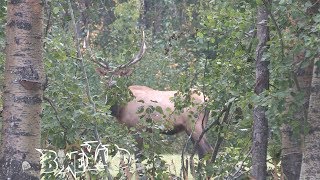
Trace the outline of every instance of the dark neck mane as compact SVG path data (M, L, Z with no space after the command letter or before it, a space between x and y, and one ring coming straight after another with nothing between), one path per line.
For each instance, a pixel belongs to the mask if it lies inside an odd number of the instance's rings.
M117 104L113 104L115 105L112 105L110 109L111 111L111 115L115 117L119 117L120 113L120 106Z

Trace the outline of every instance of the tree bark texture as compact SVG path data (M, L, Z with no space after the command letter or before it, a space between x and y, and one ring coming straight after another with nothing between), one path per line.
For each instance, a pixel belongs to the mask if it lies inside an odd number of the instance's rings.
M304 180L306 179L308 180L319 179L320 175L320 118L320 108L319 110L320 104L320 61L318 57L314 61L313 73L311 85L311 90L309 103L308 116L308 132L305 136L304 148L302 164L301 170L300 179Z
M299 141L293 135L293 131L290 125L288 124L283 124L281 128L281 149L282 147L281 162L282 170L285 178L283 179L293 180L297 180L299 179L301 166L302 154Z
M302 137L294 136L292 127L291 127L290 123L286 123L282 124L281 131L281 146L282 150L281 155L281 166L284 178L292 180L296 180L300 178L300 174L302 159L302 140L304 139L303 135L303 131L306 124L308 107L309 107L310 88L311 84L313 67L313 61L306 67L301 67L301 63L306 60L304 51L294 55L293 62L294 68L294 72L295 90L296 94L303 93L303 105L298 107L293 114L293 122L299 124L301 128L300 128L298 133ZM294 103L295 99L290 97L287 100L287 108L289 112L290 103Z
M40 175L40 153L36 152L36 148L40 148L40 124L42 109L41 105L43 97L43 91L46 83L43 64L42 47L43 46L42 39L43 30L42 27L42 0L8 0L7 9L6 40L5 86L3 96L4 97L2 129L0 159L0 179L9 179L13 180L30 179L39 179Z
M257 180L261 179L262 180L266 179L267 172L266 159L267 155L268 133L268 121L265 114L267 108L260 105L255 105L253 112L254 118L253 134L252 155L252 177ZM268 18L268 12L265 6L261 5L258 9L257 16L257 36L259 41L256 50L256 82L254 92L258 95L262 93L265 90L269 88L269 79L268 60L263 57L263 55L268 49L267 43L269 39Z
M298 73L298 78L299 84L306 95L305 97L310 97L304 102L306 114L305 117L304 126L307 126L308 132L304 134L303 155L300 175L300 179L319 179L320 175L320 154L319 150L320 144L319 145L320 139L319 140L320 134L319 130L320 126L320 112L319 114L320 97L319 93L320 89L320 79L319 72L320 68L319 53L318 56L305 70ZM313 16L319 13L320 3L318 0L311 0L312 6L308 7L306 11L309 16ZM299 75L302 74L303 79L300 82ZM305 84L300 83L305 81Z

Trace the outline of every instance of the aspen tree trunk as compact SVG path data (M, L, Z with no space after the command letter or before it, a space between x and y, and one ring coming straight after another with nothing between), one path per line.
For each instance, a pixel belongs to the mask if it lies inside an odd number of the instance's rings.
M293 131L290 125L288 124L283 124L281 128L281 146L282 150L281 155L281 164L284 177L284 179L293 180L297 180L299 179L301 166L302 154L299 141L293 135Z
M268 121L265 114L267 108L260 105L255 105L253 112L254 118L253 134L252 155L252 178L259 180L265 180L267 175L266 157L267 157L268 131ZM256 83L254 91L258 95L264 91L269 88L269 72L268 67L269 61L263 57L268 48L267 43L269 39L268 19L268 15L266 7L263 4L258 7L257 18L257 35L259 42L256 49Z
M309 103L308 116L308 122L309 130L305 136L304 148L302 164L300 178L301 180L308 179L312 180L320 178L320 61L318 57L314 61L313 73L311 85L311 90Z
M40 124L42 109L41 105L43 97L43 91L46 83L42 58L42 2L41 0L8 0L7 9L6 40L6 54L4 96L3 114L0 159L0 179L20 180L39 179L40 175L40 153L36 152L36 148L40 148Z
M295 68L294 69L294 75L295 87L294 91L297 93L303 93L303 105L297 109L295 111L293 115L294 122L299 124L301 128L298 133L301 137L294 136L293 130L290 123L286 123L282 124L281 131L281 150L282 148L281 157L281 166L284 178L286 179L295 180L299 179L300 175L301 166L302 160L302 147L303 133L304 127L306 123L308 107L309 107L310 89L313 67L313 61L306 67L301 67L302 61L305 61L305 52L300 52L294 56L293 64ZM292 98L288 98L287 103L287 108L289 108L290 104L295 100Z
M307 88L303 89L305 94L309 96L309 101L305 100L305 103L307 111L306 119L303 123L308 132L304 132L304 141L302 162L300 175L300 179L320 179L320 143L320 134L319 130L320 126L320 93L320 74L319 76L320 69L319 50L318 53L318 57L313 60L313 66L310 64L304 72L306 77L300 81L299 78L299 85L303 88L305 84L300 85L300 83L308 83ZM307 8L306 13L311 17L317 15L319 12L320 5L320 1L316 0L311 0L312 6ZM315 23L315 21L311 21L310 23Z

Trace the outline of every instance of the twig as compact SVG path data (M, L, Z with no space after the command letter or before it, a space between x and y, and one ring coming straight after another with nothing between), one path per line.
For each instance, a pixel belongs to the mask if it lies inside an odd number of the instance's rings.
M70 0L68 0L68 3L71 15L71 18L74 28L76 42L77 52L77 58L81 59L80 60L80 63L83 73L85 80L85 84L86 94L88 99L90 103L93 107L93 112L95 115L96 111L96 106L94 101L92 100L91 95L89 81L86 70L84 64L84 62L80 47L79 39L77 29L74 15L72 6ZM113 179L108 169L108 166L105 157L104 153L101 151L99 152L102 159L102 162L104 166L105 172L107 173L108 179L109 180ZM101 145L101 140L98 132L96 120L94 123L95 128L94 131L95 138Z
M210 161L212 163L214 163L216 159L218 152L222 142L223 142L223 137L221 136L221 132L223 129L222 123L223 125L223 123L227 123L232 103L229 103L229 104L225 112L224 117L221 124L220 124L218 136L214 149L212 153L212 155Z
M185 169L184 162L184 154L187 148L187 146L191 139L192 134L194 130L193 130L188 137L188 138L185 144L181 154L181 164L180 177L182 172L183 173L183 177L187 177L187 175L185 171L186 167ZM193 175L191 171L191 173L194 177L194 173ZM187 162L186 165L188 166Z
M203 74L202 87L203 101L206 102L206 98L205 89L206 91L205 79L207 75L206 70L207 72L208 62L208 54L205 59L204 69ZM208 111L206 107L205 110L204 116L202 120L202 128L204 128L205 127L204 122L206 116L209 117L209 109ZM209 44L209 40L207 43L207 50L209 53L210 48Z
M206 132L210 129L215 125L220 125L220 119L225 112L227 111L227 107L225 107L220 113L217 118L218 119L214 121L206 128L204 130L200 135L198 140L194 143L194 148L192 153L190 157L190 170L192 175L194 176L194 170L193 163L194 165L193 158L194 156L197 148L199 144L199 143ZM184 164L184 153L186 150L187 146L191 139L192 135L193 131L194 133L194 128L193 130L190 134L184 147L181 154L181 172L183 173L183 177L185 177L186 176L184 170L185 169ZM228 107L231 106L232 103L230 103Z
M252 148L250 148L249 152L248 152L242 161L239 168L231 177L232 179L236 179L240 176L236 177L235 177L240 171L241 170L246 159L248 158L252 151ZM241 173L240 175L242 175Z
M251 40L250 41L249 46L246 51L246 53L247 55L251 53L252 47L254 43L257 33L256 29L251 30L253 31L251 36Z
M192 153L190 159L192 156L192 159L196 151L197 146L198 148L199 143L204 135L205 135L205 133L211 129L214 125L221 125L220 121L219 123L221 117L222 117L223 114L227 111L229 106L231 106L232 103L231 103L226 107L224 107L224 108L220 113L218 116L217 120L213 121L207 128L206 127L199 137L199 139L195 142L194 149Z
M85 84L86 94L89 101L93 107L94 114L96 111L96 106L91 97L90 86L86 70L84 64L84 62L80 47L79 39L78 35L77 26L75 21L75 17L74 15L72 6L70 0L68 0L68 3L70 11L72 23L74 27L75 38L77 51L77 57L80 61L80 63L83 73L83 75L85 79Z
M51 4L51 2L48 3L48 0L45 0L45 9L47 17L45 30L44 31L44 37L46 38L50 29L51 25L51 22L50 24L52 14L51 7L48 6L50 6L49 3ZM46 45L46 41L44 41L43 45L43 49Z
M47 97L43 96L43 99L47 101L53 109L55 113L56 118L59 123L59 124L62 128L64 133L63 138L67 143L67 133L69 129L69 128L64 125L58 115L59 114L52 100Z
M57 109L54 104L52 100L47 97L43 96L43 99L47 101L53 109L55 113L55 116L60 125L64 130L64 132L66 132L70 129L64 125L63 124L60 118L59 118Z
M285 57L284 53L285 55L284 50L284 46L283 37L280 29L272 13L271 12L271 5L265 0L263 0L263 3L266 8L266 10L267 10L270 17L276 28L279 38L281 46L281 60L284 61L284 55Z
M181 156L181 171L179 172L184 172L183 177L184 177L188 176L186 175L184 169L185 171L184 162L184 152L186 151L187 147L187 146L189 143L195 130L195 126L194 126L190 134L189 135L187 140L182 151ZM194 176L194 169L193 164L194 166L193 157L192 155L190 158L190 170L192 175ZM209 111L205 109L204 110L204 115L202 119L202 123L206 117L209 116ZM197 142L194 146L194 150L195 150L197 146ZM193 156L195 152L196 151L194 151ZM201 138L199 141L200 142ZM188 165L187 163L186 165Z

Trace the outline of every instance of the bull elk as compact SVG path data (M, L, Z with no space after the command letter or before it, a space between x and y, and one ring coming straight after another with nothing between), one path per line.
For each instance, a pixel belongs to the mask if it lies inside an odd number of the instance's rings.
M161 91L155 90L145 86L134 85L129 87L129 89L134 97L134 99L130 101L125 105L120 107L116 105L112 106L111 111L112 111L112 115L116 117L118 121L125 125L129 127L134 127L138 130L142 130L142 127L137 125L144 124L140 122L141 116L145 116L147 108L153 107L154 108L159 107L162 111L151 111L148 115L147 113L148 118L155 122L164 125L170 125L165 128L161 130L161 133L170 135L178 133L184 131L189 135L191 135L191 138L194 143L199 140L198 146L196 147L200 159L208 152L212 151L212 148L207 141L205 136L203 136L200 141L199 138L204 129L204 125L205 125L208 119L208 115L205 111L203 106L204 100L204 96L200 93L193 93L190 97L192 106L186 107L180 112L175 110L174 102L172 100L177 92L178 91Z
M168 129L164 129L161 133L168 134L175 134L184 131L189 135L190 135L194 143L198 141L197 151L200 159L208 152L212 151L212 148L207 141L205 135L199 140L200 135L204 130L204 126L208 119L208 114L206 114L203 107L204 97L201 93L193 93L191 96L193 106L184 108L182 113L177 113L175 109L174 103L171 99L176 95L177 91L158 91L145 86L136 86L130 86L129 89L135 98L123 106L114 105L111 110L113 115L122 123L129 127L135 127L139 130L138 126L141 114L137 113L141 108L146 109L149 107L161 107L163 114L155 111L150 114L152 121L156 122L160 122L173 125ZM93 61L101 67L96 71L101 75L109 74L109 86L113 85L113 77L117 75L126 74L128 67L133 65L140 61L146 51L145 36L142 30L142 41L140 47L139 53L133 57L130 61L110 71L109 65L102 62Z

